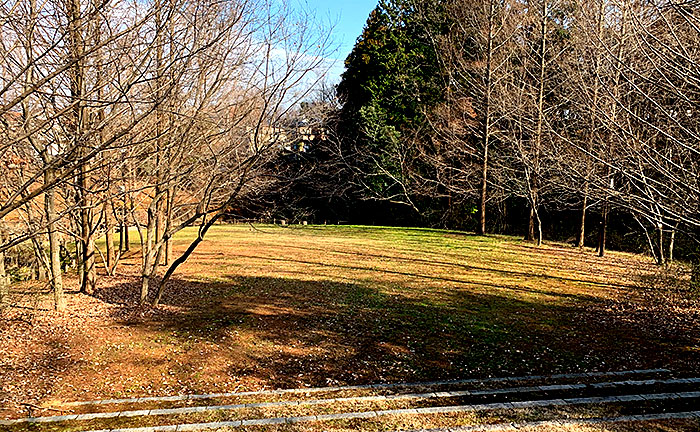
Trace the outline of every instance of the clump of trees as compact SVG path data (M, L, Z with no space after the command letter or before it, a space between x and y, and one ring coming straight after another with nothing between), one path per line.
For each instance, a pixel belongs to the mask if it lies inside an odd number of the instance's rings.
M329 49L328 34L317 27L313 17L286 4L254 1L160 0L121 2L106 0L16 0L0 4L0 162L3 172L0 183L0 301L6 297L8 282L6 262L28 243L33 247L35 267L46 275L58 310L65 309L62 274L70 265L78 269L81 293L94 293L97 277L96 268L102 260L108 276L118 271L120 255L129 249L129 227L135 228L141 244L141 303L160 300L166 282L178 266L192 253L213 223L234 209L234 204L273 186L269 163L281 153L276 126L296 100L305 96L300 83L312 85ZM172 235L192 224L199 226L199 235L181 256L174 256L171 245ZM106 253L94 246L98 236L105 236ZM166 270L155 288L152 283L164 265Z
M695 263L693 282L700 285L700 5L676 0L380 0L346 62L346 70L336 90L324 86L314 101L298 104L320 78L330 34L315 26L313 18L281 4L248 0L157 0L121 2L106 0L20 0L0 3L0 301L7 296L8 273L30 262L34 272L48 280L57 310L65 309L62 275L69 267L78 270L81 292L94 293L99 264L112 276L135 234L141 245L139 301L158 303L170 277L200 243L213 223L231 214L296 216L317 220L371 222L380 214L382 223L434 225L472 229L480 233L518 231L539 244L555 225L566 225L578 246L596 243L600 256L604 255L610 225L633 224L659 265L673 259L676 242L694 245L682 252ZM171 247L172 236L187 226L198 226L198 237L177 257ZM98 236L105 236L106 251L94 247Z
M626 222L633 223L659 265L672 259L676 233L682 233L683 241L697 245L700 238L700 74L700 4L673 0L641 2L626 0L509 0L445 1L387 0L379 3L346 63L347 69L337 90L342 107L337 114L348 174L363 199L407 204L415 215L457 215L460 219L431 219L432 223L461 226L465 218L477 232L497 231L501 220L520 227L527 238L542 243L546 214L552 224L569 223L556 214L578 214L574 235L578 247L595 238L599 255L604 255L611 211ZM684 255L700 263L696 247ZM591 212L599 230L591 236ZM694 282L700 278L696 264Z

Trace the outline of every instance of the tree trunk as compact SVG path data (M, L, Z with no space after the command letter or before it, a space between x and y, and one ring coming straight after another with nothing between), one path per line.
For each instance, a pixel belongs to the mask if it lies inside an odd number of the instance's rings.
M48 279L47 274L47 269L46 262L40 254L43 254L43 250L37 248L36 252L36 261L37 265L36 269L37 273L37 279L42 281Z
M151 275L150 269L144 269L143 273L142 271L141 290L139 304L141 306L145 305L148 295L150 287L150 278L151 280L150 273Z
M193 253L197 246L203 241L204 237L208 230L222 215L221 213L215 215L209 222L203 221L197 236L191 243L186 251L179 257L173 263L167 270L160 282L156 296L152 304L156 306L160 303L165 286L174 272L178 267L180 265L187 260L189 256Z
M106 255L106 270L108 275L112 276L116 265L116 252L114 248L114 224L112 214L113 214L111 198L107 197L105 201L104 208Z
M121 254L124 250L124 223L120 221L119 224L119 250Z
M598 243L598 253L599 257L603 257L605 255L606 239L607 224L608 212L608 206L607 202L605 202L602 211L601 218Z
M542 222L540 218L539 212L535 208L535 213L537 225L537 246L541 246L543 242Z
M155 237L153 242L157 244L160 241L163 224L162 223L162 205L158 204L156 207L155 231ZM158 188L156 188L157 193L158 195Z
M585 245L585 223L586 219L590 188L590 184L593 168L593 162L591 156L593 150L595 138L597 137L596 130L598 121L595 110L598 108L600 87L598 80L594 78L591 83L586 83L593 86L592 104L587 105L591 107L588 127L590 135L585 144L587 151L585 155L586 161L585 181L584 185L583 200L581 212L581 222L577 246L582 249ZM597 41L602 41L603 37L606 6L606 1L600 1L597 17ZM594 65L593 76L596 77L600 75L601 59L601 52L594 47L593 48L596 54L593 59Z
M579 234L577 243L577 247L583 248L585 243L585 225L587 209L588 197L587 190L584 194L583 199L581 213L581 218ZM586 189L588 188L586 185Z
M72 255L68 249L68 244L64 235L59 238L60 244L59 243L60 252L59 257L62 253L61 268L62 272L66 272L67 270L75 267L75 263L74 259Z
M167 189L166 200L165 225L165 233L169 232L172 227L172 212L174 193L172 186ZM172 253L172 242L170 236L168 236L165 241L165 248L164 265L169 266L171 261Z
M54 308L58 311L64 311L66 307L66 302L63 287L62 273L60 255L60 243L56 229L55 190L49 189L45 194L45 210L47 221L47 226L49 246L49 263L50 283L54 296ZM45 171L45 180L48 185L54 181L53 176L53 172L50 168Z
M129 228L129 224L125 221L123 226L124 230L124 234L123 232L124 238L124 247L123 251L126 252L130 251L130 247Z
M536 129L534 139L534 154L531 173L528 178L530 191L531 209L530 214L528 236L531 241L535 239L535 223L539 222L539 216L537 212L539 193L539 166L543 140L544 114L544 102L545 84L548 20L548 0L542 0L540 33L541 40L539 52L540 56L539 61L539 71L537 101L537 106ZM541 228L541 224L538 223L538 230L537 239L538 245L541 245L542 237Z
M94 234L92 228L92 212L88 207L87 191L82 191L83 197L81 198L82 204L80 219L81 231L81 241L83 273L83 278L81 288L81 292L87 294L93 294L96 286L95 249ZM83 182L83 185L87 186L86 182Z
M161 255L162 248L155 242L158 205L161 196L156 195L150 205L147 211L147 221L146 240L142 247L142 282L140 298L140 305L145 305L149 292L151 280L156 273Z
M7 303L8 299L9 289L9 283L6 272L5 265L5 251L0 252L0 308Z
M71 146L77 149L80 159L86 154L86 147L87 143L83 142L85 103L85 87L83 18L81 10L80 0L67 0L65 4L68 21L68 47L74 64L70 67L70 90L72 107L70 125ZM80 291L89 294L94 292L96 280L94 238L91 224L92 214L89 200L88 171L87 162L83 162L78 169L78 204L80 208L80 228L82 260L81 258L83 276Z
M103 207L105 234L106 254L105 265L107 275L112 276L116 267L116 254L114 248L114 223L113 216L114 212L112 198L112 189L111 182L112 174L110 165L108 165L105 173L106 183L106 193L104 197L105 201ZM93 64L97 101L104 100L103 91L105 84L103 79L105 72L103 69L103 59L102 50L98 48ZM104 107L99 106L91 117L92 125L92 129L97 131L96 138L98 141L98 148L103 148L104 144L104 129L105 114ZM99 20L95 20L92 27L94 46L101 46L102 30ZM98 11L102 6L99 0L92 0L93 6ZM106 152L106 157L109 158L109 152Z
M140 305L144 305L147 299L149 292L151 275L153 274L152 267L155 266L151 263L153 252L153 239L155 228L155 222L151 212L149 212L146 239L144 246L142 272L142 281L140 297ZM155 265L157 266L157 261Z
M488 162L488 138L485 138L484 142L481 178L481 185L479 209L479 235L486 235L486 212L487 190Z
M0 250L0 310L8 302L9 288L9 282L6 271L5 262L5 252ZM0 244L4 243L5 239L4 228L2 222L0 222Z
M695 226L694 232L695 231L693 248L690 259L691 261L692 272L691 275L691 290L697 294L700 294L700 227Z
M77 269L79 285L82 289L84 277L84 268L82 262L83 253L82 252L82 242L78 239L74 242L75 250L75 264Z
M659 223L657 226L658 238L658 246L657 265L665 265L664 239L663 224Z
M674 258L674 250L675 242L676 228L672 228L670 235L670 239L668 251L668 259L667 261L669 264L673 262Z
M164 264L165 266L169 266L172 258L172 243L170 238L169 237L166 241L165 246L165 251Z
M486 211L488 170L489 150L491 131L491 105L492 83L493 44L494 30L494 0L490 0L489 5L487 51L485 78L484 106L485 114L484 122L483 143L481 182L479 215L480 217L479 226L479 235L486 235Z
M531 203L529 218L528 226L528 230L526 239L529 241L534 241L535 237L535 228L536 220L535 209L533 205Z

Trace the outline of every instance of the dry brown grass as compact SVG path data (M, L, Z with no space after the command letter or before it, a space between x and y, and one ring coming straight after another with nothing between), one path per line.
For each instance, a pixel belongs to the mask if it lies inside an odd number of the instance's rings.
M133 305L138 292L136 272L138 255L124 261L119 278L102 278L95 297L69 294L69 313L62 316L33 309L12 308L0 324L0 393L3 416L25 415L18 402L50 404L83 399L208 392L480 376L661 367L696 371L700 357L697 309L693 302L676 305L650 301L649 290L639 281L651 271L646 257L615 252L601 259L591 252L556 244L540 247L508 237L478 237L460 233L432 230L354 227L262 228L263 233L244 226L217 226L189 261L178 271L164 298L164 306L154 310L140 310ZM175 251L182 251L195 231L188 231L176 240ZM29 285L14 287L16 292L33 292ZM39 297L36 305L48 307L48 300Z

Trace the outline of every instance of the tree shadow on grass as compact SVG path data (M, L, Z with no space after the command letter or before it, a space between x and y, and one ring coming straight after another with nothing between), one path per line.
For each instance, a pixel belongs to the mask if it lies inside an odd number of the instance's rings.
M690 331L646 334L647 324L633 321L604 305L582 299L575 303L516 299L491 293L477 293L458 289L435 296L410 288L391 295L369 285L318 280L231 276L228 280L214 284L177 279L165 294L163 304L176 309L172 313L123 322L125 326L155 335L169 335L182 350L201 350L202 343L214 343L224 348L214 361L231 377L248 378L271 387L323 386L332 383L356 383L531 374L548 374L560 372L662 367L691 370L698 366L699 352L687 349L697 343L697 335ZM187 384L192 391L202 391L195 379ZM192 362L208 362L207 358L198 357ZM192 363L185 370L193 370L199 365ZM127 361L142 361L136 357Z

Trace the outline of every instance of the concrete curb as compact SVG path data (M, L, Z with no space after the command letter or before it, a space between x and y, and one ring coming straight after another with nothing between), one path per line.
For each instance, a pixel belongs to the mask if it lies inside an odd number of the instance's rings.
M176 425L133 428L93 430L87 432L141 432L186 431L213 429L225 427L236 427L254 425L264 425L287 424L320 421L367 418L394 415L409 415L483 411L524 408L581 405L591 403L614 403L621 402L616 396L600 398L559 399L519 402L439 407L423 408L416 408L376 411L343 413L312 416L277 418L253 419L249 420ZM700 398L700 392L665 394L666 398ZM625 416L622 421L644 421L646 416ZM645 401L649 395L634 395L633 399L626 399L625 402L632 401ZM690 412L687 418L700 418L700 412ZM678 415L678 413L664 413L656 416L667 415ZM463 429L448 428L447 431L459 431ZM441 431L446 429L438 429L431 432ZM659 397L655 400L660 400L665 398ZM670 416L667 418L679 418Z
M48 423L75 420L79 421L123 417L172 415L253 408L265 408L350 402L394 401L411 399L416 400L427 400L441 398L480 396L546 391L581 390L588 388L603 389L647 385L700 384L700 378L681 378L664 380L633 380L586 384L574 384L550 385L496 389L470 390L443 392L415 393L392 395L364 396L340 398L293 401L286 401L204 406L184 407L122 411L27 418L14 420L0 421L0 425L8 425L24 423ZM675 393L660 393L643 395L647 400L672 399ZM616 397L621 401L637 401L637 395L621 395ZM571 401L586 400L595 402L596 398L573 398L564 400ZM688 394L696 394L700 397L700 392L692 392ZM603 397L598 399L607 400ZM512 402L516 404L521 402Z
M69 402L63 406L75 406L132 403L168 401L178 401L242 396L265 395L276 395L306 393L333 392L349 390L378 389L406 388L440 386L448 386L481 383L510 382L521 381L532 381L546 379L561 379L603 377L666 373L670 373L669 369L654 369L630 370L625 371L558 374L549 376L541 375L495 378L479 378L459 380L450 380L426 382L400 383L376 384L363 385L288 389L254 391L244 392L216 393L193 395L160 396L116 399L107 399L87 401Z

